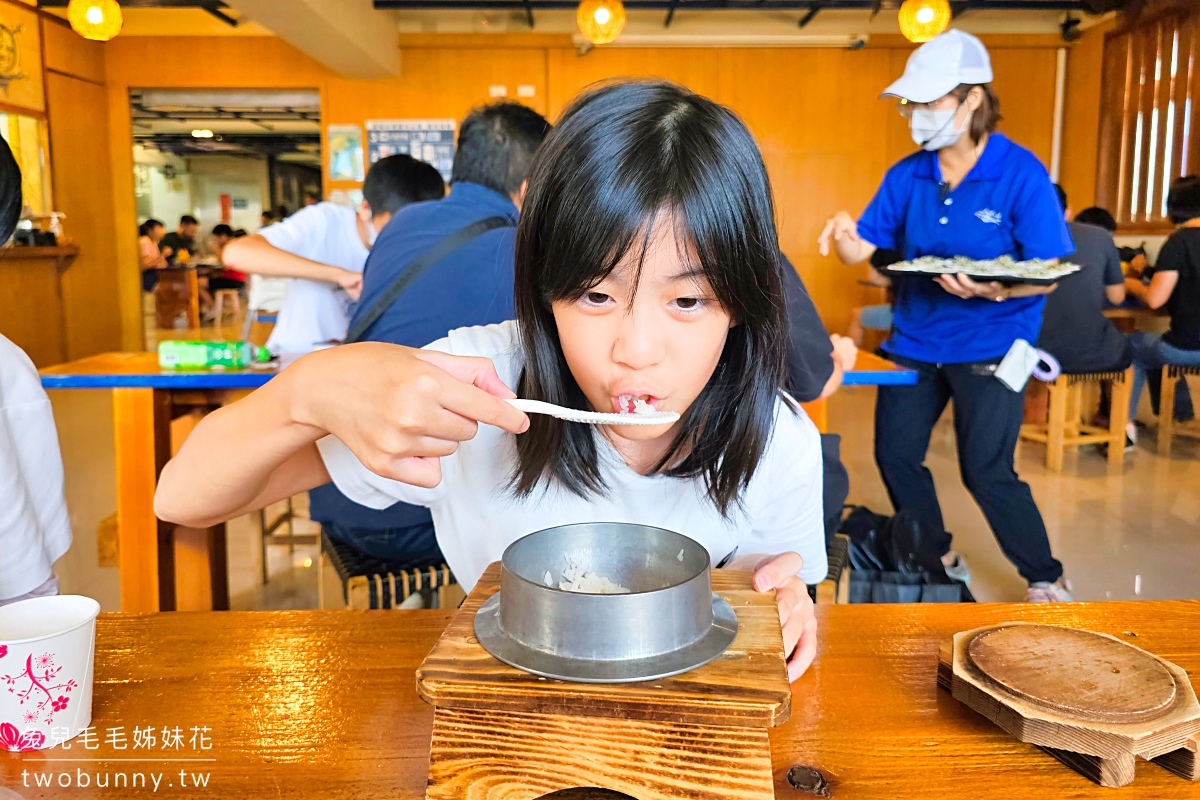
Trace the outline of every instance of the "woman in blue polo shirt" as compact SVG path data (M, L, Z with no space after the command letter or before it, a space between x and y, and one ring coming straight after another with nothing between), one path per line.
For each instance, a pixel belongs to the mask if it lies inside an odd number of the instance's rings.
M880 388L876 411L876 460L895 508L916 511L923 526L941 539L947 573L963 581L970 577L962 559L951 550L931 474L923 464L933 427L951 398L962 478L984 513L1002 549L1029 584L1028 599L1035 602L1071 600L1059 563L1052 555L1044 524L1028 487L1014 472L1014 455L1022 417L1023 397L994 378L994 368L1018 339L1037 342L1047 287L975 282L960 274L934 278L918 276L892 277L895 294L893 332L883 348L892 360L919 372L916 386ZM819 241L822 255L832 246L844 263L855 264L869 259L877 248L898 249L906 259L922 256L1032 259L1055 259L1074 251L1047 169L1032 154L995 130L1000 117L988 52L977 38L953 29L924 44L909 58L904 75L883 92L899 99L901 113L909 118L913 139L922 149L893 166L859 221L841 211L827 223Z

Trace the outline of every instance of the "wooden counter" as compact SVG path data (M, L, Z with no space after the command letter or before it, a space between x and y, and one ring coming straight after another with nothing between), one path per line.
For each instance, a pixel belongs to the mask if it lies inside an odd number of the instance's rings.
M417 697L414 674L450 618L451 611L383 611L217 612L101 616L98 623L94 715L97 743L21 754L0 752L0 783L28 800L200 796L210 800L260 797L419 800L425 792L433 711ZM822 772L834 798L959 798L1009 800L1015 797L1196 799L1200 788L1149 762L1138 762L1136 783L1121 791L1096 786L1039 749L1019 742L936 687L938 647L956 632L1012 619L1086 628L1118 636L1172 661L1195 677L1200 670L1200 601L1054 604L979 604L819 606L819 652L813 667L793 685L791 718L770 733L777 800L813 798L788 786L784 775L792 765L806 765ZM160 774L161 790L155 795L148 777L146 789L96 789L95 774ZM78 770L91 775L91 786L41 789L23 784L37 774L78 776ZM134 749L133 727L156 729L156 747ZM162 728L180 727L183 739L179 748L162 748ZM108 743L108 728L123 727L128 746L120 751ZM192 791L192 775L209 775L207 789ZM191 746L193 727L212 747ZM189 789L178 786L182 769Z
M0 332L24 350L39 368L68 360L67 337L67 322L63 299L62 276L79 252L75 246L49 247L32 247L13 246L0 248Z

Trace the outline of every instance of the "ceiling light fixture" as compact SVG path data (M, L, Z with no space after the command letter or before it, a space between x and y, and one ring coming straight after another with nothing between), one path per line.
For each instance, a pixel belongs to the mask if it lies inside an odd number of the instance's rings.
M123 14L116 0L70 0L67 11L69 24L78 34L87 39L98 41L108 41L120 33L123 23Z
M206 129L195 129L191 131L191 135L196 138L213 138L214 134L212 130Z
M911 42L922 43L930 40L945 30L951 20L951 10L948 0L905 0L898 11L898 21L902 34Z
M582 0L577 9L576 17L579 30L588 41L595 45L612 43L624 28L626 17L625 9L620 0Z

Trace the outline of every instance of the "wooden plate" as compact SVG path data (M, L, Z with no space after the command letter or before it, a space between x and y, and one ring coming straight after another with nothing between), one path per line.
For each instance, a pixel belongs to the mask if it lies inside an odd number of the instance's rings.
M1174 676L1155 656L1118 640L1092 632L1044 625L1013 625L984 631L975 636L968 645L967 660L985 680L1022 699L1078 719L1122 723L1133 723L1156 719L1169 712L1178 698L1178 689Z

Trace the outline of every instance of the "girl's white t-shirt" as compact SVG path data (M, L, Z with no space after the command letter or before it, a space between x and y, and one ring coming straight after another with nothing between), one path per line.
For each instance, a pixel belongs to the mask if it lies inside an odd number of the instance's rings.
M369 253L358 232L356 213L354 209L329 202L321 202L304 208L281 221L260 230L259 234L275 247L310 260L354 272L362 272ZM298 278L289 279L276 324L265 346L274 353L309 353L321 342L343 340L347 334L351 301L345 291L335 284Z
M37 370L26 353L0 334L0 600L18 597L34 590L51 578L54 562L68 550L72 540L72 532L65 499L63 467L50 400L41 385Z
M556 485L539 487L526 497L516 497L508 486L517 460L514 434L483 424L474 439L463 443L455 454L441 459L442 481L433 490L411 486L371 473L341 441L329 435L317 443L333 482L351 500L373 508L385 508L399 501L430 507L439 544L448 564L468 592L489 564L499 560L506 546L528 533L556 526L584 522L630 522L664 528L689 536L706 548L714 565L731 554L776 554L795 550L805 561L799 577L811 585L827 577L827 560L824 536L821 451L818 431L800 407L793 411L779 399L772 439L744 494L742 507L723 517L705 493L703 480L640 475L630 468L602 436L597 436L600 472L608 494L583 498ZM523 365L516 324L511 323L459 329L425 348L463 356L491 358L502 381L515 388Z

